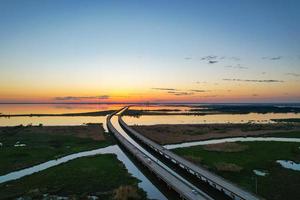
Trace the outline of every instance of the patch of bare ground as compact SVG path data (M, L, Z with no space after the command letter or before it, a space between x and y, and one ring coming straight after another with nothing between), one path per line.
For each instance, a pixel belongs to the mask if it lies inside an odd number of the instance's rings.
M235 143L221 143L219 144L211 144L203 146L203 149L208 151L225 152L240 152L245 150L249 147L246 145Z
M202 160L202 158L198 156L188 155L184 156L186 159L192 162L196 163L200 163Z
M117 200L122 200L135 199L139 199L141 198L139 194L138 193L137 188L130 185L125 185L127 186L121 186L114 191L114 198L112 199Z
M237 165L232 163L227 163L224 162L220 163L216 163L215 166L218 171L227 172L240 172L243 168Z
M262 136L270 134L279 133L283 132L288 133L294 131L300 131L300 124L295 124L275 123L273 124L187 124L165 125L137 125L132 127L137 130L137 131L150 139L161 144L170 144L186 142L212 139L216 139L230 137Z

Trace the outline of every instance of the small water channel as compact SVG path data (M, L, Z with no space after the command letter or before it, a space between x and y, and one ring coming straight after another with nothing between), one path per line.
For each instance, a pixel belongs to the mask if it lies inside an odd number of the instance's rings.
M174 149L179 148L196 146L201 145L216 144L228 142L245 142L262 141L266 141L266 142L270 141L275 142L273 141L280 142L300 142L300 138L287 138L269 137L237 137L233 138L230 138L216 139L201 141L186 142L178 144L173 144L165 145L163 146L167 149Z
M277 160L276 162L278 163L283 167L287 169L295 170L296 171L300 171L300 163L295 163L294 161L286 160Z
M141 181L138 185L142 189L147 192L148 197L151 199L158 199L165 200L167 199L150 181L137 167L127 156L123 151L118 145L114 145L103 148L73 154L54 160L52 160L24 169L9 173L0 177L0 184L5 182L14 180L19 179L25 176L48 169L48 168L56 166L78 158L96 155L101 154L115 154L120 161L124 164L129 173L133 175L133 176Z

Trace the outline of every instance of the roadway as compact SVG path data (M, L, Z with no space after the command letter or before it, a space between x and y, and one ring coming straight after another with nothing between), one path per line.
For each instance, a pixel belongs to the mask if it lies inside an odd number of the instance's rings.
M130 127L123 121L121 117L119 117L119 122L123 129L127 132L131 134L142 142L149 147L180 167L185 169L191 174L208 183L213 187L223 192L229 196L233 199L248 200L260 200L263 199L254 194L245 190L225 179L191 162L179 156L168 150L144 136L139 133ZM121 115L128 107L125 107L119 114Z
M128 108L126 107L119 112L108 116L107 121L107 126L110 132L112 132L118 141L138 160L153 173L161 180L167 184L169 188L171 188L179 194L182 199L193 200L214 200L212 198L201 190L191 183L186 179L171 169L166 165L156 158L149 152L131 138L123 129L119 123L120 118L120 114Z

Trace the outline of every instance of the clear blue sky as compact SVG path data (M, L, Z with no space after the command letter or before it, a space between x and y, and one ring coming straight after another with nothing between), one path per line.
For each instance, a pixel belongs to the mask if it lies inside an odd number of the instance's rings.
M0 0L0 84L0 101L12 101L36 99L50 99L59 96L108 96L114 99L122 98L183 101L189 100L195 101L300 101L300 81L300 1L282 0L263 1L245 0L169 1L165 0L133 1L96 1L54 0L44 1ZM163 90L157 90L152 88L173 88L180 92L173 95ZM207 90L207 93L190 92L197 89ZM113 76L118 81L112 81ZM157 98L158 93L161 98Z

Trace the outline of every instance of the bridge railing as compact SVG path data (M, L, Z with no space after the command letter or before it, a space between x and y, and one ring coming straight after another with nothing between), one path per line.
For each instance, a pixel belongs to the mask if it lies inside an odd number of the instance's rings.
M171 188L179 194L182 199L191 200L196 200L194 199L203 200L212 200L211 198L197 194L192 193L189 189L183 188L182 185L179 180L161 167L155 161L148 157L141 151L132 144L115 129L111 122L111 118L112 118L114 114L118 113L118 111L108 116L106 121L107 127L110 132L114 134L114 135L121 144L139 161L153 173L160 179L164 182Z
M133 135L145 144L155 151L161 154L174 163L179 165L182 168L184 168L194 175L200 179L209 183L213 187L223 192L229 196L234 199L241 200L263 200L256 195L242 189L238 186L233 183L218 176L201 167L197 166L189 161L179 156L168 150L144 136L139 133L127 125L123 120L119 114L119 122L123 129Z

